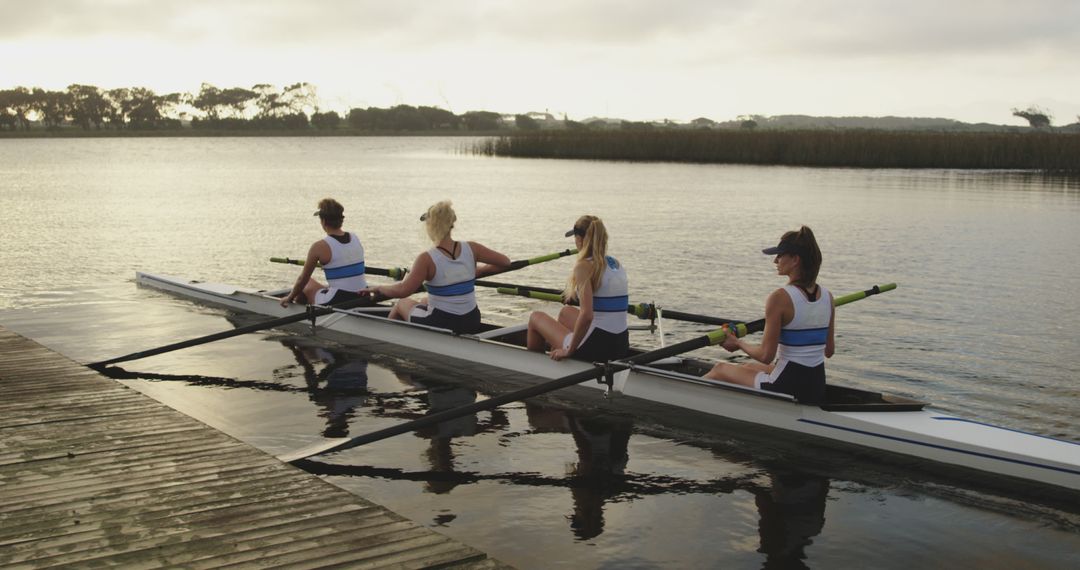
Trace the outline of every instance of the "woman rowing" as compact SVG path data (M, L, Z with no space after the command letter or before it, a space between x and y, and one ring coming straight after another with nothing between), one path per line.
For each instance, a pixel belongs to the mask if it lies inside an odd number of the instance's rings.
M495 270L508 268L511 262L507 256L476 242L456 241L450 235L457 217L449 201L441 201L431 206L420 218L434 247L418 255L405 279L392 285L375 286L364 290L386 298L400 298L391 311L390 318L452 330L457 333L472 333L480 331L481 315L475 299L475 280L478 274L488 274ZM422 285L427 288L428 296L419 302L406 298L420 290ZM486 264L478 270L478 262Z
M773 255L778 274L788 277L788 285L772 292L766 300L766 321L761 344L756 345L738 338L729 332L723 346L729 351L742 350L756 361L742 365L724 362L717 363L705 377L760 389L790 394L802 403L819 404L825 401L825 376L824 361L834 354L834 311L832 294L816 282L822 258L821 253L813 233L809 227L803 226L798 230L784 233L778 245L762 251L768 255Z
M565 302L577 300L580 307L564 306L556 319L539 310L531 314L527 330L527 348L541 353L548 346L552 347L550 355L555 361L569 357L590 361L606 361L625 357L629 350L627 315L628 303L628 279L624 267L613 257L606 255L608 236L603 222L596 216L586 215L579 218L565 237L574 236L579 255L563 295Z
M327 236L313 243L309 249L302 271L290 293L280 301L281 306L285 307L294 300L304 303L319 304L333 304L359 298L358 292L367 286L365 275L364 248L356 234L342 230L344 207L334 199L326 198L319 202L314 215L319 217L321 225ZM320 263L328 283L324 285L312 278L313 272Z

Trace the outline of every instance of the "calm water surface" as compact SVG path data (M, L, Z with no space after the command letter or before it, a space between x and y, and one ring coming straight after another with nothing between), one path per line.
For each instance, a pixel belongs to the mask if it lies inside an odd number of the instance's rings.
M408 138L0 140L0 323L85 362L229 328L231 316L133 286L134 271L144 270L261 287L286 286L295 278L296 268L267 263L269 256L301 256L320 231L311 213L318 199L333 195L346 205L346 227L361 233L371 266L406 266L426 244L417 217L433 201L452 198L459 215L455 236L481 242L518 259L567 248L563 233L580 213L598 213L610 227L612 251L631 271L632 300L735 318L758 318L767 292L780 285L769 258L756 252L802 222L814 227L825 257L819 280L838 294L896 281L899 289L837 310L838 354L829 363L830 381L926 399L943 411L1037 433L1079 441L1080 301L1066 287L1080 279L1073 259L1080 236L1080 181L1019 173L819 169L487 159L456 152L468 140ZM1047 499L1040 501L883 461L781 441L722 423L691 430L670 418L629 418L610 405L586 410L555 395L324 458L305 467L329 480L523 568L610 567L910 566L1071 567L1080 551L1080 506ZM274 454L329 436L354 435L493 394L485 379L455 377L436 363L388 357L306 335L275 332L244 337L131 363L130 386ZM482 291L480 302L490 320L508 324L547 304ZM559 287L571 265L567 259L523 270L506 281ZM706 329L668 321L664 329L670 343ZM638 331L635 343L655 347L656 335ZM705 349L702 356L725 357L719 349Z

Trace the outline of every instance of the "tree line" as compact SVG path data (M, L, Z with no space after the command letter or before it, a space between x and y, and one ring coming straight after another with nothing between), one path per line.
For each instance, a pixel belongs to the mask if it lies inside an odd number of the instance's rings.
M22 87L0 90L0 130L31 130L32 125L39 124L49 131L73 126L88 131L97 130L162 131L183 129L187 123L194 130L304 130L308 129L331 130L346 127L364 131L408 132L435 131L493 131L508 127L501 114L488 111L472 111L459 115L437 107L399 105L389 108L353 108L343 117L334 111L320 112L316 88L312 84L300 82L280 89L269 84L258 84L249 89L240 87L222 88L203 82L198 93L178 93L160 94L143 87L104 89L90 85L72 84L62 91ZM539 130L539 122L526 115L517 115L512 126L524 130Z

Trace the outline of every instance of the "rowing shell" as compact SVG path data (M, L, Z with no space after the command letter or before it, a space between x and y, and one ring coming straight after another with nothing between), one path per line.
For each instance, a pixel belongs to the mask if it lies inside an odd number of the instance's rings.
M700 378L712 363L691 359L673 358L646 366L636 366L605 379L602 368L597 368L597 381L584 383L570 391L603 390L646 403L762 425L799 434L976 470L996 476L1012 477L1080 491L1080 444L944 414L925 408L925 403L904 398L829 384L824 406L803 405L784 395ZM485 325L483 332L473 335L456 335L447 330L387 319L388 306L340 310L315 319L313 325L322 333L348 342L386 344L405 348L410 352L516 373L510 376L498 375L501 382L559 378L594 366L589 363L567 360L559 362L524 348L525 325L502 327ZM279 301L289 290L267 291L139 272L136 283L208 304L274 318L304 313L304 305L280 306ZM312 447L326 446L330 442L322 441Z

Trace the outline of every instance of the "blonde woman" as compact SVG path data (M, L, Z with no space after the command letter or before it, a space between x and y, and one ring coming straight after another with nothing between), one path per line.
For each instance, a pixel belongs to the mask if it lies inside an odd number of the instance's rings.
M548 345L552 348L550 355L553 360L561 360L569 357L590 361L606 361L625 357L629 350L627 315L628 301L628 278L624 267L613 257L607 255L608 234L602 220L596 216L586 215L580 217L565 235L574 237L579 255L563 296L566 301L578 301L579 307L564 306L556 319L541 311L531 313L527 331L527 348L541 353Z
M704 377L764 390L786 393L807 404L824 403L826 380L824 362L833 355L835 348L835 329L832 293L816 282L822 259L821 253L812 230L804 225L798 230L784 233L777 246L761 250L767 255L774 255L774 262L778 274L787 277L788 283L770 294L766 301L765 312L766 321L761 344L752 344L729 333L723 345L729 351L741 350L756 361L746 364L718 363Z
M300 275L291 291L280 303L283 308L295 300L302 303L319 304L333 304L360 298L358 292L367 286L365 275L364 248L357 235L343 230L344 208L340 203L330 197L319 202L314 215L319 217L321 226L326 236L311 245ZM326 286L312 278L313 272L321 263L327 282Z
M441 201L431 206L419 219L425 223L425 230L434 247L418 255L405 279L392 285L385 285L368 288L364 290L386 298L400 298L389 314L390 318L452 330L457 333L474 333L480 331L481 315L475 299L475 282L478 272L478 263L487 264L480 268L481 274L491 273L495 268L508 268L511 262L507 256L475 242L453 240L451 233L457 218L450 201ZM422 285L427 288L428 296L419 302L406 298L420 290Z

